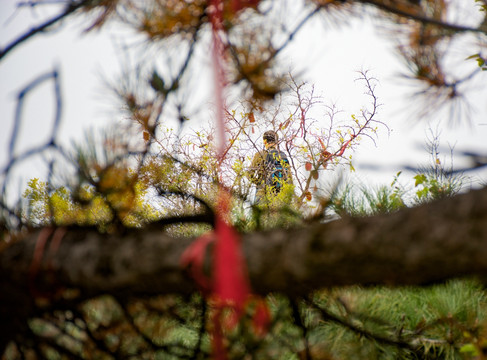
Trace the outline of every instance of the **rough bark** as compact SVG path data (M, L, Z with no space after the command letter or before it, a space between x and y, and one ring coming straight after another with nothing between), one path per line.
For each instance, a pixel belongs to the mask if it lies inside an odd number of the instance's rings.
M428 284L454 277L473 275L487 279L487 188L418 207L404 209L393 214L363 218L349 218L326 223L313 223L300 228L251 233L241 237L253 291L258 293L281 292L291 296L299 296L320 288L353 284L418 285ZM25 327L25 321L36 309L34 297L39 295L57 298L57 289L72 288L79 289L83 297L107 293L124 297L174 293L188 294L198 289L180 266L180 256L193 239L171 238L163 232L149 229L109 235L86 229L69 229L56 250L48 260L49 244L45 246L43 263L38 271L32 271L33 255L40 233L34 232L0 252L0 328L1 350L7 340Z

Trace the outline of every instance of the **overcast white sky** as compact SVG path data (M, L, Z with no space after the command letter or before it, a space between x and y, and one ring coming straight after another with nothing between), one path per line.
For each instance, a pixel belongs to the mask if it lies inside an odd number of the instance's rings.
M376 145L365 141L356 151L354 163L359 177L367 181L390 183L394 175L405 165L415 166L428 163L428 155L422 148L429 128L440 128L445 159L449 162L448 145L454 145L456 150L467 150L487 154L487 72L481 79L486 85L477 84L474 92L469 93L475 106L471 113L470 124L453 124L448 122L443 114L419 123L408 110L414 106L414 101L409 97L410 89L406 86L399 84L398 74L404 69L393 52L393 43L386 39L367 21L352 21L347 27L328 26L326 32L317 31L317 27L323 27L321 19L315 18L294 40L295 45L285 51L296 70L306 70L303 77L315 84L316 91L322 94L326 102L333 103L348 113L357 113L364 104L361 85L355 82L356 70L367 69L380 81L377 92L383 105L379 118L387 123L392 132L381 131ZM97 124L105 124L114 120L110 107L113 102L102 82L101 74L110 77L120 72L120 53L113 41L124 36L117 30L96 32L80 35L79 21L52 34L41 34L21 45L0 62L0 169L4 169L14 119L16 98L20 90L35 78L56 68L60 71L61 89L63 93L63 106L61 136L65 144L69 144L73 139L80 140L85 130ZM23 114L21 131L16 153L45 142L52 130L54 103L52 82L47 82L28 97ZM1 0L0 5L0 48L4 46L18 35L49 16L48 10L39 6L35 12L25 9L16 12L16 0ZM38 176L38 172L45 170L45 166L38 161L28 168L29 177ZM473 174L475 181L487 181L486 171ZM462 157L454 158L455 167L469 166ZM379 165L380 171L368 171L367 165ZM405 179L409 177L413 174L406 174Z

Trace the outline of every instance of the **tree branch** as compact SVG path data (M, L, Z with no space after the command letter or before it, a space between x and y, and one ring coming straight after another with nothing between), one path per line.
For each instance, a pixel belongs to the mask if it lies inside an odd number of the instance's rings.
M440 282L449 278L474 275L487 279L487 187L426 205L401 210L393 214L364 218L347 218L327 223L312 223L305 227L292 229L279 229L242 235L242 243L253 291L262 294L280 292L293 297L303 296L317 289L351 284L422 285ZM101 234L92 229L74 228L68 230L55 254L50 254L49 263L43 262L34 279L30 269L39 232L32 233L23 240L12 244L0 253L0 318L4 319L0 325L0 338L8 338L22 329L22 319L26 320L35 307L29 287L29 280L35 280L36 289L42 294L59 294L52 289L77 288L84 297L108 293L120 298L174 293L189 294L198 289L180 265L180 256L193 240L189 238L173 238L161 231L136 230L120 234Z
M421 15L406 11L385 1L377 0L360 0L357 2L360 2L374 6L381 10L401 17L410 19L421 23L434 25L451 31L461 33L465 32L480 33L487 33L485 29L459 25L442 21L431 17Z
M78 9L84 6L88 1L86 0L75 3L73 2L68 5L64 11L40 25L31 29L31 30L25 33L13 41L4 48L0 50L0 60L4 57L16 47L34 36L38 33L43 31L76 11Z

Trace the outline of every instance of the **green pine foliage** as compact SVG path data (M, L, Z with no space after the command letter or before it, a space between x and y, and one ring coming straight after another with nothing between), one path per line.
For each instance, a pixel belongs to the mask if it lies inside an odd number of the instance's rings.
M485 331L487 311L487 294L481 284L473 280L459 279L444 284L427 287L409 287L393 289L384 287L374 287L370 288L352 287L321 292L315 295L311 301L316 309L322 309L329 318L315 328L312 337L318 347L325 345L334 354L332 358L345 359L353 358L364 359L461 359L470 358L463 349L474 339L478 341Z
M439 285L421 288L413 287L396 288L378 287L364 288L355 286L320 291L305 299L292 299L276 294L268 295L265 299L273 319L266 334L256 334L253 323L254 307L248 307L238 326L225 332L228 358L233 359L245 358L251 354L254 359L303 359L307 354L313 359L479 359L487 343L487 297L484 287L474 280L458 279ZM135 300L122 304L112 297L106 296L90 300L73 310L59 311L50 316L32 319L30 325L33 333L54 338L82 358L112 359L111 353L126 357L165 359L196 358L209 358L211 353L211 315L215 310L210 302L205 302L198 294L188 298L169 296ZM54 347L45 352L47 358L60 358ZM11 348L4 358L15 359L15 349Z

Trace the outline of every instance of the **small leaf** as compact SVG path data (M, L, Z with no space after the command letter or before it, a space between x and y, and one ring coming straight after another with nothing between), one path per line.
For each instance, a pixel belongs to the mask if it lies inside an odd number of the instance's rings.
M425 188L421 189L423 190L418 190L416 193L419 199L422 199L426 197L428 193L429 189L425 187Z
M250 112L248 116L250 124L251 123L255 123L255 118L253 112Z
M426 176L423 174L419 174L415 176L414 175L415 183L415 187L417 187L419 185L423 184L426 180Z
M163 80L158 74L156 71L157 70L154 70L150 82L151 87L156 91L161 93L165 93L166 92L165 85Z
M289 126L291 119L290 117L289 119L288 119L281 124L279 128L283 130L287 128Z
M319 174L318 170L312 170L311 173L312 178L315 180L317 180L319 178Z
M332 156L332 154L326 150L323 150L321 154L322 158L323 156L323 161L328 161Z
M312 167L311 161L310 163L309 161L305 163L305 167L306 171L311 171Z
M148 142L150 140L150 136L149 132L145 131L143 131L143 138L145 142Z
M475 59L479 57L480 57L480 53L479 53L472 55L466 58L466 60Z
M479 354L478 350L473 344L469 343L464 345L460 348L460 353L467 353L472 355L473 356L478 356Z

